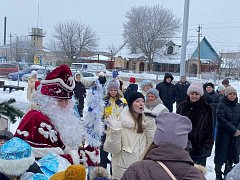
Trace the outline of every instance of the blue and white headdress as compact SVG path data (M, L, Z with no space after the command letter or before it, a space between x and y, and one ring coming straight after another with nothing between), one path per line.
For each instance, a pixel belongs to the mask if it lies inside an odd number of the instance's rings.
M30 166L34 163L35 159L32 153L32 149L30 145L24 141L19 138L15 137L8 141L0 147L0 172L6 175L14 176L18 176L25 172L29 169Z

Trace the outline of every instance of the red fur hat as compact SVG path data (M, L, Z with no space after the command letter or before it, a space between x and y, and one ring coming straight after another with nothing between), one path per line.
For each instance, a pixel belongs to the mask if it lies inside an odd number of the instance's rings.
M72 73L68 65L64 64L55 69L47 75L46 79L41 81L42 86L41 91L41 93L45 95L50 96L57 98L64 99L71 99L71 98L73 94L73 90L75 86L75 83L73 78Z

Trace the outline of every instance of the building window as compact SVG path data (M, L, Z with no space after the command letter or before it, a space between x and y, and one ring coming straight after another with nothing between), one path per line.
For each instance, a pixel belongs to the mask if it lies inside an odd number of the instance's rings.
M136 63L134 61L132 64L132 70L136 70Z
M131 53L136 53L137 52L137 48L135 47L131 47Z
M173 54L173 47L171 46L169 46L167 50L167 54Z

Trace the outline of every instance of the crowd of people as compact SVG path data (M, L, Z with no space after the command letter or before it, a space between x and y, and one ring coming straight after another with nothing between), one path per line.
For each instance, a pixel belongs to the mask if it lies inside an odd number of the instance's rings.
M20 122L14 135L8 131L0 131L0 179L9 179L16 177L23 179L39 178L46 179L90 179L94 180L101 179L128 180L163 179L205 179L207 158L211 155L214 144L215 146L215 155L214 160L216 176L216 180L230 179L235 180L240 171L239 166L240 144L240 106L238 102L237 91L229 83L227 79L223 80L215 92L215 85L210 82L203 84L198 81L188 82L186 76L182 76L177 83L173 83L174 78L172 74L166 72L163 81L155 85L152 81L146 79L138 83L134 76L129 77L129 86L125 86L117 71L113 71L112 76L108 80L103 72L99 73L99 78L89 91L101 100L95 99L92 106L86 106L87 91L82 82L81 72L73 75L68 65L61 65L48 74L45 80L38 81L34 71L29 81L28 98L32 105ZM101 118L91 123L86 127L84 109L89 113L99 114ZM74 113L74 105L76 105L79 116ZM176 112L173 112L173 106L176 102ZM96 93L100 89L101 94ZM94 139L89 139L90 135Z

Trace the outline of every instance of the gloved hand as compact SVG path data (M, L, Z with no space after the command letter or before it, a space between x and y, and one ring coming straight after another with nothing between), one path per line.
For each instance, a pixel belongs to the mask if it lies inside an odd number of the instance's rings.
M118 108L117 107L116 113L115 113L117 117L119 117L121 113L122 112L124 107L122 106Z
M122 106L117 108L112 108L112 113L110 114L113 114L117 116L118 117L119 117L124 107Z
M109 127L113 129L114 130L120 130L122 127L122 123L119 119L116 114L111 114L106 120L109 125Z

